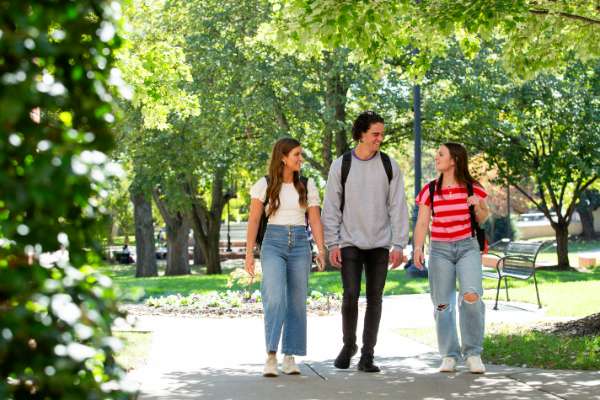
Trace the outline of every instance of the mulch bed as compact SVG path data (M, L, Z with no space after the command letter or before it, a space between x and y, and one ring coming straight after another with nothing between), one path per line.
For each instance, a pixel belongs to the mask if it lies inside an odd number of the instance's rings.
M600 313L596 313L582 318L565 322L557 322L543 327L538 330L548 333L572 336L600 336Z

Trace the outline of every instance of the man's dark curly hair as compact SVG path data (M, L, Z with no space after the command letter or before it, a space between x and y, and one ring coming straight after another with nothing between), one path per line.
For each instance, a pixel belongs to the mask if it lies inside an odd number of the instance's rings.
M359 141L361 138L363 133L367 132L371 125L375 123L384 123L384 119L379 115L373 111L368 110L361 113L356 119L353 124L352 131L352 136L355 141Z

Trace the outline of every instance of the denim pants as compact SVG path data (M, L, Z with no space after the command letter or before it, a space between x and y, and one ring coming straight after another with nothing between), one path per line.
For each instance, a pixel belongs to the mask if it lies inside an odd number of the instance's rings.
M289 226L268 224L261 248L261 256L262 274L261 291L264 314L265 336L267 352L277 352L281 334L283 329L282 352L288 355L306 355L307 327L306 303L308 288L308 278L310 270L312 256L305 226Z
M442 357L451 357L458 359L474 355L479 355L482 351L485 322L485 306L481 298L483 294L482 279L481 257L477 241L474 237L452 242L432 241L430 246L429 265L429 281L432 301L434 306L434 313L439 351ZM462 347L459 346L456 325L456 278L459 282L459 297L458 301L459 319ZM462 297L468 293L476 293L479 298L474 302L468 302Z
M344 291L342 306L343 340L345 346L356 346L356 334L358 315L358 301L360 293L362 272L364 266L366 281L366 293L367 305L364 322L361 354L366 357L372 357L374 353L374 348L376 344L382 309L382 295L387 275L389 256L389 250L385 248L363 249L352 246L341 248L342 260L342 267L341 272Z

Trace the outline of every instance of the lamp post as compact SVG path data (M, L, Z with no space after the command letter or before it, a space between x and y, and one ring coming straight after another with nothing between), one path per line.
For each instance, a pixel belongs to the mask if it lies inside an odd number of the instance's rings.
M512 239L511 220L511 210L510 189L510 184L507 179L507 185L506 189L507 197L507 234L510 239Z
M420 86L416 84L413 89L413 100L414 122L413 128L414 130L414 189L415 199L418 195L421 187L421 177L422 173L421 166L421 100ZM418 213L418 208L415 206L413 214L413 236L414 234L414 226L416 225Z
M227 203L227 245L226 252L232 252L231 244L230 227L230 217L231 219L230 212L230 198L228 198Z
M414 137L414 189L415 199L418 195L421 187L421 177L422 173L421 166L421 96L420 85L416 84L413 88L413 103L414 121L413 125ZM413 237L414 235L414 228L416 225L418 214L418 207L415 207L412 218L413 220ZM420 3L420 0L414 0L417 5ZM414 50L415 56L418 52L418 48Z
M227 198L227 245L226 252L232 252L231 244L230 225L231 214L230 213L230 200L234 198L236 198L237 186L235 181L234 181L232 186L231 186L226 194Z

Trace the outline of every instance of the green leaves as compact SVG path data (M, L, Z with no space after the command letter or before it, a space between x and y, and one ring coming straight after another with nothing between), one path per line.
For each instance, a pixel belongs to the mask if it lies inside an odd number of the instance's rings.
M478 51L481 41L496 38L506 43L502 55L504 67L514 75L524 78L531 78L541 71L562 70L573 56L583 61L600 56L600 12L595 1L590 0L577 2L542 0L496 1L492 3L484 1L362 1L358 2L329 0L316 2L308 0L286 0L278 9L271 23L282 35L294 39L298 51L307 51L306 42L317 42L327 49L333 49L341 46L350 48L361 61L378 65L385 59L401 57L410 51L407 46L419 49L421 57L412 56L412 64L407 67L407 73L418 79L423 77L422 69L436 56L442 56L455 39L467 57L472 57Z
M496 60L493 49L488 47L469 65L459 58L439 60L430 72L435 83L430 90L425 114L426 128L442 140L452 139L462 141L474 150L481 151L490 165L497 167L501 180L508 180L523 193L543 212L555 211L561 219L570 220L574 205L584 188L600 175L599 153L600 135L598 120L600 113L598 63L572 63L562 75L541 74L531 81L514 82L504 72ZM439 82L439 77L452 79Z
M120 82L113 80L113 53L122 41L115 31L119 24L119 3L99 0L81 0L76 5L69 1L11 1L2 3L0 24L0 175L0 342L0 397L9 399L24 398L129 398L120 383L124 373L112 360L114 352L110 336L111 323L118 315L114 294L106 278L94 272L87 264L99 262L93 254L97 222L103 215L97 199L101 194L105 180L117 171L104 155L113 145L111 123L115 120L111 94L119 89Z

